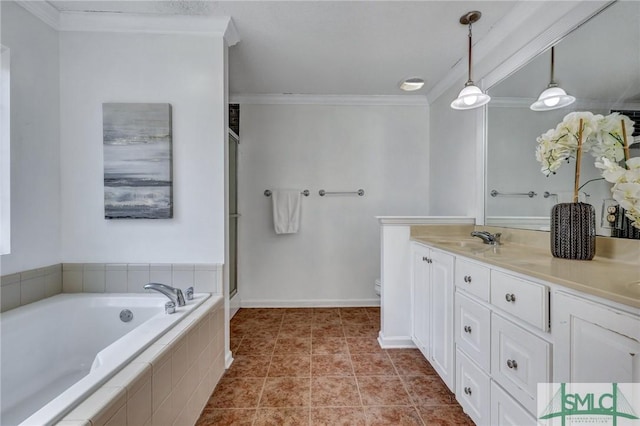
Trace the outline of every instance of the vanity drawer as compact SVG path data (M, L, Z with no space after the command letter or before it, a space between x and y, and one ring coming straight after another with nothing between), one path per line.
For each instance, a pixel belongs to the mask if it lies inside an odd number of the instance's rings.
M549 327L549 292L548 287L539 284L524 280L496 271L491 271L491 304L511 314L544 331L548 331Z
M470 262L457 258L455 265L455 283L456 287L470 293L484 301L489 301L490 281L490 272L489 268L483 266L472 262Z
M539 424L534 417L533 417L507 393L498 386L495 382L491 381L491 424L505 426L534 426Z
M456 398L467 414L469 415L476 425L490 425L490 380L488 375L484 372L460 351L458 349L456 359Z
M491 339L492 343L491 370L492 377L531 412L535 412L536 408L537 383L545 383L550 381L551 351L549 343L494 313L491 318L492 326L492 332Z
M456 292L455 299L455 325L456 329L455 336L456 343L465 353L486 371L490 371L490 310L486 307L474 301L460 292Z

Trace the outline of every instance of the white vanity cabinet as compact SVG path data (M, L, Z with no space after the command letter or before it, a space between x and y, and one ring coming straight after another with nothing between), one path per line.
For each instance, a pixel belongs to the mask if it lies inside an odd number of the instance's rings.
M454 256L414 242L411 248L412 270L412 339L450 389L454 392L455 386L455 370L453 325L454 293L453 273L454 269Z
M537 425L537 387L539 383L601 382L599 383L640 383L640 309L599 298L522 272L518 272L459 254L449 254L446 250L413 241L411 245L412 265L411 295L412 299L412 339L450 388L465 411L477 425Z
M640 312L631 313L572 295L558 290L554 295L553 325L557 340L554 349L554 382L584 382L588 383L601 382L607 383L611 382L624 383L640 382Z
M456 374L457 378L456 397L465 411L477 425L497 425L508 424L521 425L536 424L533 414L535 410L537 383L550 381L551 374L551 343L540 337L540 331L548 331L549 305L549 291L547 286L520 278L464 258L456 257L455 276L454 280L456 285L455 304Z

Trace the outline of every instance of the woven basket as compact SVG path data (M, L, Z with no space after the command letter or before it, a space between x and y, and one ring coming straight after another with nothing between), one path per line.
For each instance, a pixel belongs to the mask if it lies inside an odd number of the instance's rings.
M579 260L592 260L595 254L595 211L592 205L584 203L561 203L553 206L551 213L551 236L550 241L552 256L559 258Z

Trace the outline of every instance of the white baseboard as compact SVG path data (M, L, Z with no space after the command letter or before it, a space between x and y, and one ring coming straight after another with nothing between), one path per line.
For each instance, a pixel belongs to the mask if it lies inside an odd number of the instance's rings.
M377 340L383 349L411 348L416 348L410 336L400 336L386 337L380 332Z
M228 369L231 365L233 363L234 359L232 356L232 352L228 350L225 356L225 369Z
M380 306L380 301L379 297L374 299L327 299L309 300L305 299L297 300L248 300L244 299L240 301L240 306L244 308L280 308L313 307L376 307Z
M232 319L233 317L241 307L241 301L239 294L236 293L230 300L229 303L229 318Z

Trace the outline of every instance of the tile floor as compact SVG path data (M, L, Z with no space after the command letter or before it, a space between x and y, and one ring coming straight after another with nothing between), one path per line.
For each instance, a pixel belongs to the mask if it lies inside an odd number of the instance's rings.
M198 421L197 426L218 425L473 425L472 421L465 415L450 392L418 350L412 349L382 350L376 340L380 322L380 308L301 308L297 309L241 309L231 321L231 347L235 361L220 381Z

